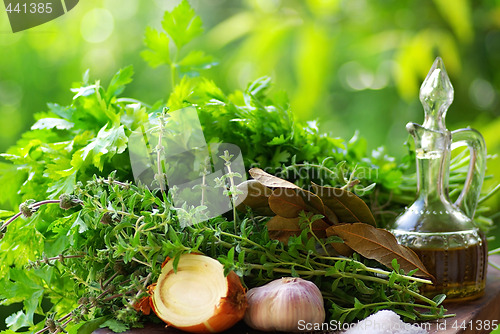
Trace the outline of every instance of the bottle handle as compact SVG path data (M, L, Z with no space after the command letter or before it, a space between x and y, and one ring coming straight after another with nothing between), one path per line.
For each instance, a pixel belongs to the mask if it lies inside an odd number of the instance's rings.
M464 129L459 129L451 132L452 136L452 149L463 146L467 146L469 148L470 156L469 168L463 189L455 203L455 206L462 210L472 220L478 203L483 182L485 173L486 161L486 147L484 139L478 131L468 128Z

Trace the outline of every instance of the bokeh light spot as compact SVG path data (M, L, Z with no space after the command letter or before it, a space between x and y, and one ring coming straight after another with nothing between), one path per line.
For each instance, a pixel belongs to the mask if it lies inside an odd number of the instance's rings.
M472 83L469 88L469 94L472 100L479 108L483 109L487 109L491 108L495 100L496 94L494 89L491 84L487 81L483 79L475 79Z
M113 15L106 9L98 8L90 11L82 18L81 25L80 29L82 37L88 42L93 43L99 43L104 41L109 38L114 29L114 22Z
M20 104L23 95L23 91L20 85L15 82L11 81L0 81L0 104L3 105L15 106Z
M138 0L104 0L105 7L112 11L113 15L116 20L127 20L134 17L136 15L138 8Z

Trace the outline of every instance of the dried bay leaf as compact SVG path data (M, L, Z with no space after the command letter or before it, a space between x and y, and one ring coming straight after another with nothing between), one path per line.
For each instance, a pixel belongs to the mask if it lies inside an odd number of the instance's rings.
M330 225L338 223L339 221L335 213L325 206L321 198L314 193L301 188L290 182L269 174L261 169L257 168L253 168L249 170L250 175L263 186L274 188L276 188L272 195L269 198L269 204L273 212L286 218L295 218L302 210L310 212L322 214L329 223ZM296 195L301 196L302 200L298 199ZM296 194L292 194L294 190Z
M343 239L346 245L359 254L369 259L373 259L392 269L392 260L396 259L401 268L407 273L415 269L419 269L416 276L422 276L434 278L425 267L414 251L406 247L399 244L393 234L386 230L376 228L370 225L362 223L355 223L351 224L344 224L331 226L326 230L327 236L336 235Z
M325 218L332 224L338 224L339 222L339 220L337 216L328 206L324 206L325 214Z
M307 209L306 203L303 199L294 189L284 188L279 188L274 190L268 200L269 206L274 213L279 216L286 218L294 218L298 217L300 212Z
M301 189L301 188L294 184L290 182L277 177L270 174L266 172L259 168L253 168L249 170L249 174L256 180L262 184L267 187L276 188Z
M286 218L279 216L275 216L268 221L267 226L270 238L277 240L286 244L290 236L297 236L301 234L302 230L300 227L300 218ZM317 237L322 238L326 237L326 230L330 225L322 220L317 220L312 223L312 230Z
M329 187L325 187L314 184L312 186L315 192L322 200L325 206L332 210L338 218L339 221L343 223L352 223L359 222L368 224L376 227L376 222L371 211L364 201L353 193L340 188Z
M350 257L354 252L347 244L343 243L335 242L330 243L330 244L335 251L339 254L343 256ZM331 236L329 235L328 234L328 229L326 232L327 236Z
M239 195L236 204L237 209L241 211L246 211L245 206L252 208L255 212L257 214L264 216L272 216L275 214L269 206L268 198L272 194L272 190L263 185L259 182L255 180L249 180L241 183L237 186L238 190L242 191L244 193Z

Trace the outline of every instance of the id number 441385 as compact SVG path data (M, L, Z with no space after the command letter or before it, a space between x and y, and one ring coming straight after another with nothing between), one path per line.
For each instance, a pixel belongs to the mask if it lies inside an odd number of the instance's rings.
M499 328L498 320L479 320L473 321L475 320L465 321L460 322L456 320L455 320L454 324L453 322L452 328L458 330L458 329L478 331L485 330L487 331L496 330Z
M12 3L9 3L7 7L6 6L6 11L9 13L21 13L28 14L26 13L37 14L35 13L41 14L45 13L48 14L52 13L52 3L25 3L21 4L17 3L14 7Z

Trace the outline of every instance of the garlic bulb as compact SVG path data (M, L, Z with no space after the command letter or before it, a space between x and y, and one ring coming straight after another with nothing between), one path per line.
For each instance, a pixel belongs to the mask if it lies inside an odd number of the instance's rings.
M313 283L300 278L290 277L275 280L261 287L253 288L247 292L248 307L244 319L247 325L255 329L265 331L276 331L295 332L299 331L299 321L302 323L323 323L325 319L325 312L322 295L317 286Z

